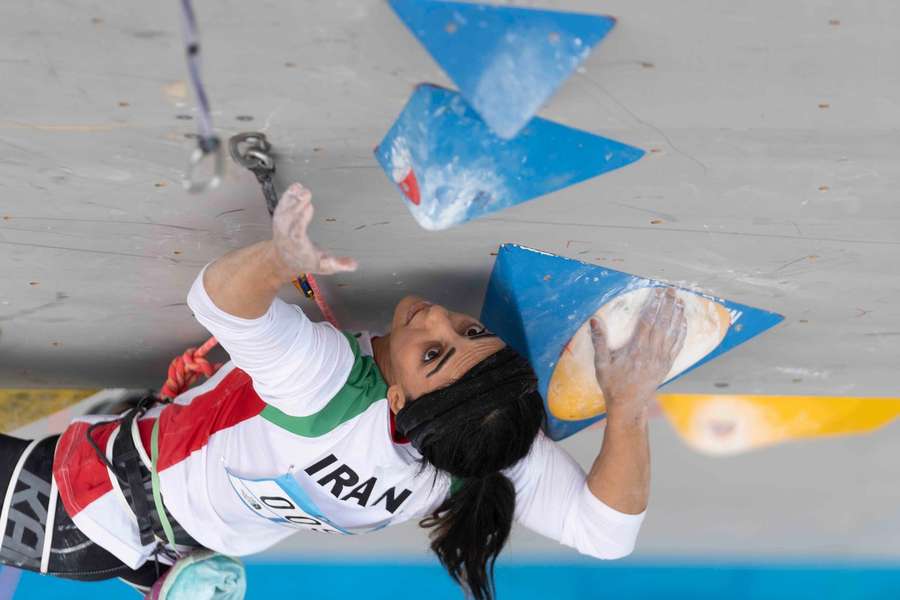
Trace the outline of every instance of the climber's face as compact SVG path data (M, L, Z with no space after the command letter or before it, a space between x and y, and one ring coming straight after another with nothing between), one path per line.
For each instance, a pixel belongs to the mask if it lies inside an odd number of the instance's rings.
M407 296L399 302L394 312L390 335L390 384L389 399L392 410L397 411L409 400L413 400L431 391L451 385L475 365L504 347L504 342L490 332L475 318L461 313L451 312L441 305L433 304L415 296Z

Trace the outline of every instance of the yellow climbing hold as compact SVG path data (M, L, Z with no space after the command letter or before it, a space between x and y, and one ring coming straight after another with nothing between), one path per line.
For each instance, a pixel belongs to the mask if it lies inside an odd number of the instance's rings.
M658 399L663 412L686 443L701 452L716 455L734 454L786 441L828 436L852 435L870 432L888 424L900 415L900 398L888 397L781 396L771 395L729 395L661 394Z
M17 389L0 389L0 432L7 433L21 427L69 407L97 392L91 389Z

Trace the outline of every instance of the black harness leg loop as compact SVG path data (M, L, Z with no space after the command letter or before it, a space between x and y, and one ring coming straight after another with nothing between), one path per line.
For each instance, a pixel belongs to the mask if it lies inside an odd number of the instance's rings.
M143 483L141 468L142 464L140 455L135 447L132 436L132 428L138 417L144 413L145 407L140 405L123 416L114 446L114 463L119 473L123 474L128 490L127 498L131 509L137 520L141 543L145 546L155 542L155 538L151 513L151 509Z

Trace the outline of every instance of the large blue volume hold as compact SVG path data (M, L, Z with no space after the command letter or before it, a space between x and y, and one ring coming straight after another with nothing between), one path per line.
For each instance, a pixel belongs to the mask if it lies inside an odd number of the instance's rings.
M591 50L615 26L615 19L607 16L429 0L389 0L395 12L455 83L465 98L500 137L510 138L520 131L587 56Z
M408 207L421 226L430 230L444 229L549 193L632 163L645 155L643 150L609 139L536 117L514 138L506 140L495 135L458 93L438 86L423 84L416 89L400 116L375 151L376 158L387 174L406 197Z
M530 361L539 379L539 390L546 402L549 383L562 350L578 329L596 310L620 294L644 287L669 286L661 282L511 244L505 244L500 248L490 280L481 317L484 324ZM719 298L708 297L725 306L732 316L731 326L721 343L710 353L684 373L691 371L767 330L784 319L781 315ZM567 437L601 419L606 415L570 422L557 418L547 409L547 431L551 438L557 440Z

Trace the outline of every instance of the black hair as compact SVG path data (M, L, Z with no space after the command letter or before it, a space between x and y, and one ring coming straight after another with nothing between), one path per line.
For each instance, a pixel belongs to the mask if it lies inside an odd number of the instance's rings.
M479 364L455 384L424 396L406 405L424 408L436 406L449 397L458 397L457 406L412 430L413 434L427 428L427 435L409 436L425 460L436 468L451 475L453 482L451 494L430 516L422 520L420 526L431 529L431 548L454 580L465 587L476 600L491 600L494 595L494 565L509 536L515 509L515 490L513 484L501 471L512 466L527 455L544 419L543 401L536 390L536 379L528 363L512 350L506 349ZM403 413L398 414L398 426L415 420Z

